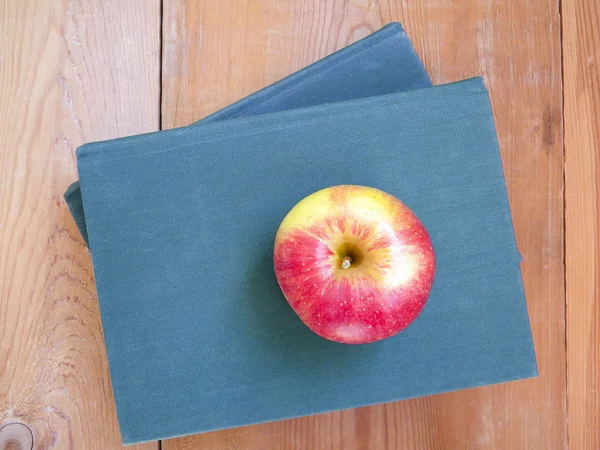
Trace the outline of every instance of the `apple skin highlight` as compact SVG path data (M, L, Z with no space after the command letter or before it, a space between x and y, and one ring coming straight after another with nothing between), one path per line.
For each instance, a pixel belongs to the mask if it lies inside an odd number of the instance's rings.
M300 201L286 216L280 226L275 239L274 260L275 274L285 298L302 321L314 332L324 338L341 343L356 344L375 342L396 334L412 323L423 309L432 287L435 271L435 256L429 234L417 216L398 199L380 190L363 186L344 185L327 188L312 194Z

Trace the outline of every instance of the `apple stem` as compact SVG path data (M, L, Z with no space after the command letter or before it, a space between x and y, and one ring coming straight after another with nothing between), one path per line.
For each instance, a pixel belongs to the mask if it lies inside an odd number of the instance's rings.
M352 258L348 256L345 256L342 260L342 268L346 269L350 268L351 264Z

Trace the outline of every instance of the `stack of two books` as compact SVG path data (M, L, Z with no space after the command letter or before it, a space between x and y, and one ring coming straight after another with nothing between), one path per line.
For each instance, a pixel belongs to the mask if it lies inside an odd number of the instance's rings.
M92 255L112 381L123 442L133 443L371 404L535 376L537 370L501 160L487 90L479 77L434 88L401 25L392 23L372 35L188 127L84 145L77 152L80 179L64 195ZM374 344L351 346L323 340L303 325L285 301L273 273L272 253L275 234L283 217L300 199L322 188L342 184L370 185L398 197L419 216L431 234L437 260L436 278L428 303L418 319L405 332Z

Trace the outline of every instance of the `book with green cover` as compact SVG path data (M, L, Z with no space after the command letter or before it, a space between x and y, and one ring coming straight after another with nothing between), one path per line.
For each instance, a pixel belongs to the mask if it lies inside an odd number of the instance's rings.
M452 84L277 112L84 145L77 152L82 194L120 430L125 443L139 442L383 402L535 376L537 371L505 183L488 94L480 78ZM307 329L284 300L273 273L272 246L279 223L294 204L317 189L339 184L356 184L377 187L403 200L421 219L431 234L437 260L436 277L429 301L416 321L400 334L372 345L345 345L324 340Z

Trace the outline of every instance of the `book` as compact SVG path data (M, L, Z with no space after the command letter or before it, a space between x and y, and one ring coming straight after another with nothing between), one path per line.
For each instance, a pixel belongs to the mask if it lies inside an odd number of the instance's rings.
M84 145L77 150L81 188L112 382L123 442L134 443L366 405L536 376L537 369L503 172L489 97L481 78L451 84L252 116ZM322 188L342 183L374 186L399 198L419 216L430 233L437 259L436 276L429 300L420 316L405 331L388 339L368 345L345 345L319 338L300 321L282 295L274 275L272 257L274 237L282 218L300 199Z
M193 126L208 121L217 121L252 115L256 115L307 106L390 93L431 86L431 81L401 24L397 23L390 23L374 33L251 95L191 125ZM64 195L66 202L84 240L87 244L87 233L80 189L78 181L71 185Z

